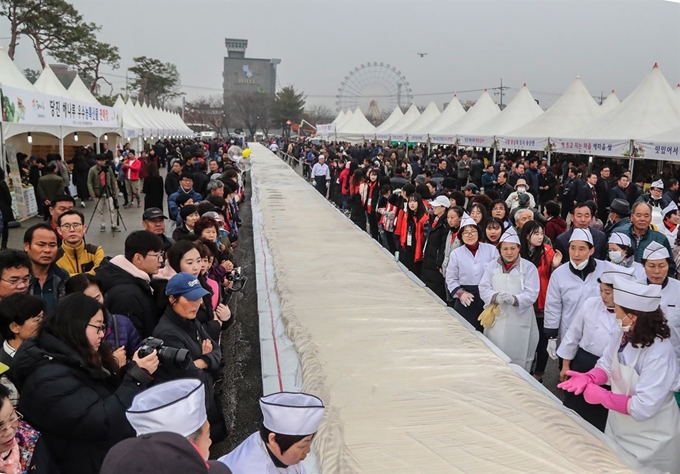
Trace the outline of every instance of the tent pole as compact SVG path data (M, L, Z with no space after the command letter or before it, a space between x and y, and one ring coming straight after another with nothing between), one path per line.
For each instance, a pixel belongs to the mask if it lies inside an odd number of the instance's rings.
M493 150L493 159L492 163L495 164L497 160L497 149L494 145Z
M549 148L547 158L547 165L550 166L551 164L551 152Z
M7 163L5 155L5 148L3 124L1 120L0 121L0 167L8 173L5 174L9 174L7 168Z
M633 170L634 168L634 160L632 146L629 142L629 168L631 176L631 180L635 179L634 178Z
M59 153L61 157L62 160L65 160L64 153L64 143L63 126L60 125L59 142Z

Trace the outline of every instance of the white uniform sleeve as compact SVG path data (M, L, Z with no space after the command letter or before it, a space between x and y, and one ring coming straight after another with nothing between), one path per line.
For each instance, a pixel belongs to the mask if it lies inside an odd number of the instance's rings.
M460 286L459 281L459 257L458 253L454 249L450 255L448 265L446 268L446 284L449 291L455 298L454 290Z
M560 284L558 278L555 278L555 273L553 273L548 285L544 309L544 327L547 329L559 329L562 312L562 300Z
M491 261L486 265L485 270L480 281L479 286L480 295L485 304L485 307L489 305L493 296L496 292L492 286L492 278L498 265L496 261Z
M538 298L540 287L540 279L536 267L529 262L523 260L521 263L524 274L524 288L519 295L515 295L518 301L518 311L521 313L526 311L531 308Z
M640 372L634 395L629 402L629 411L632 418L637 421L643 421L653 417L659 412L667 398L673 387L677 376L677 364L674 353L669 351L665 354L661 354L657 357L646 359L644 365Z
M529 194L530 200L530 207L535 209L536 207L535 200L532 194Z
M587 311L578 311L576 315L565 335L563 337L557 352L558 356L567 360L573 360L578 350L580 342L583 336L584 322L584 313Z
M611 372L612 360L613 355L620 345L621 340L622 332L621 330L614 330L611 335L610 340L602 356L597 360L596 367L604 370L607 374L609 376Z

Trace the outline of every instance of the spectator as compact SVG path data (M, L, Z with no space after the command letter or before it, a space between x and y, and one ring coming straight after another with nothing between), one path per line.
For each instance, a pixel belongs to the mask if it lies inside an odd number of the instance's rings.
M166 289L169 304L153 332L153 336L162 340L170 347L188 350L193 363L184 368L169 364L162 364L155 377L159 382L187 378L194 378L202 381L206 389L206 402L211 438L214 442L219 442L227 435L219 403L215 396L213 385L220 368L221 352L218 341L212 340L196 318L199 309L207 293L195 276L187 273L178 273L169 280Z
M497 183L495 184L493 189L499 194L499 198L506 202L508 198L514 191L513 187L509 184L507 178L508 176L507 171L500 171L497 175Z
M5 371L0 379L0 384L6 387L10 392L9 396L13 406L17 405L19 398L19 394L16 388L7 376L6 370L12 367L15 354L24 341L35 336L44 314L44 303L40 298L26 294L14 294L0 301L0 334L4 340L0 354L0 363L5 365Z
M145 230L132 232L125 240L125 253L103 262L96 272L105 294L105 307L113 314L120 314L128 317L133 323L142 339L151 335L157 321L157 316L152 289L150 285L151 276L159 272L162 255L162 242L158 236Z
M496 199L489 204L490 212L490 217L497 218L504 222L504 229L511 226L508 206L506 204L504 199Z
M637 201L643 201L647 203L654 208L657 208L659 211L667 207L670 203L663 196L663 192L664 186L663 181L659 179L653 182L650 189L650 192L639 197Z
M163 246L163 251L167 252L175 241L165 235L166 226L165 222L167 219L160 208L147 208L143 214L142 219L142 225L144 229L155 234L161 239Z
M492 189L496 183L497 178L494 172L494 167L491 163L487 168L487 169L481 177L481 186L484 190L486 192Z
M131 404L133 397L144 389L153 379L152 375L160 363L155 352L141 359L135 354L124 375L120 377L121 373L108 344L102 342L105 330L103 308L97 301L83 294L74 294L63 298L59 303L54 316L49 318L41 325L37 336L24 342L15 356L12 377L21 394L18 408L29 423L41 432L55 458L60 472L72 474L89 474L98 472L109 449L117 442L135 434L123 414Z
M125 185L129 201L126 207L132 207L134 204L134 198L136 197L138 201L138 207L141 207L141 198L139 182L140 180L140 171L142 167L142 161L135 156L135 150L129 150L126 158L123 163L122 169L125 173Z
M46 166L44 175L39 179L38 186L38 191L39 203L47 207L53 202L58 195L65 193L65 190L62 179L57 173L57 165L55 162L51 162Z
M552 201L545 202L544 211L544 215L547 220L545 227L545 235L549 238L551 242L556 242L558 236L567 231L567 223L560 215L560 207L556 202Z
M48 224L37 224L28 229L24 235L24 250L31 262L33 279L29 289L29 293L44 300L46 314L51 314L56 307L57 302L65 293L65 283L69 277L69 273L61 268L56 264L58 250L57 235Z
M435 293L442 301L446 301L446 291L444 277L442 273L441 266L443 262L446 243L446 239L449 229L446 217L447 210L450 206L449 199L445 196L440 196L429 202L432 209L432 214L429 220L429 226L430 230L426 238L424 246L421 276L423 283Z
M612 186L612 182L610 181L611 169L607 164L600 167L599 176L595 185L598 198L597 200L598 206L598 213L597 217L604 223L606 223L608 213L607 208L611 203L610 197Z
M181 177L179 190L168 197L168 202L170 219L176 222L179 211L179 207L177 203L178 197L183 194L190 196L194 203L198 203L202 201L202 196L193 190L193 175L184 171Z
M158 165L155 163L149 163L147 167L148 176L144 178L142 192L145 196L144 203L144 209L145 211L150 208L158 208L162 210L164 206L163 191L164 187L163 182L163 177L159 176Z
M579 190L584 186L583 182L578 177L578 169L572 166L568 168L567 179L564 181L562 195L562 206L561 217L566 220L567 216L573 211Z
M529 159L529 167L524 174L524 177L528 184L528 190L536 200L538 199L539 189L539 180L538 159L534 157Z
M592 209L585 203L579 203L574 208L572 223L573 228L561 234L555 242L554 248L562 254L562 263L568 262L568 251L570 239L574 230L578 228L583 229L589 229L594 246L594 251L593 258L600 260L605 260L607 256L607 239L605 233L599 230L591 228L592 216Z
M172 238L173 240L177 241L188 235L193 234L194 230L194 226L201 216L198 212L198 207L195 205L185 205L180 211L180 217L182 220L182 224L173 231Z
M104 259L105 255L103 248L95 245L85 243L84 236L88 228L84 223L84 215L78 211L74 210L70 210L62 214L59 218L59 231L63 240L61 247L57 254L57 265L66 271L71 276L85 272L93 275Z
M103 154L96 155L96 165L90 168L86 179L89 193L91 199L96 200L96 210L98 214L100 222L100 231L103 233L106 229L104 218L104 211L108 213L112 232L121 232L116 224L117 218L113 200L117 198L117 193L116 180L112 168L107 163L107 157Z
M196 192L202 196L206 196L206 186L210 180L209 176L206 174L207 166L205 162L198 162L196 165L196 171L192 174L193 180L193 186Z
M624 271L630 269L636 281L646 281L645 269L642 264L634 261L634 256L635 250L632 246L630 238L626 233L612 233L608 241L608 258L611 263L617 266L623 267Z
M637 200L641 194L638 187L634 185L630 187L630 177L626 174L621 174L617 182L617 185L612 188L610 194L610 203L617 199L621 199L627 201L631 207Z
M75 209L75 202L74 198L65 194L61 194L56 196L49 206L49 212L45 215L50 215L50 225L54 231L58 234L58 243L60 246L62 242L61 235L58 231L59 229L59 224L58 220L60 215L69 210Z
M677 204L680 193L680 184L677 179L671 177L668 181L667 186L668 190L663 195L664 199L669 203L673 202Z
M617 232L627 232L630 225L630 204L624 199L617 199L612 200L610 207L606 208L609 212L609 220L611 223L606 226L604 230L608 237Z
M0 214L1 234L1 241L0 250L6 250L7 246L9 234L9 224L15 220L15 219L12 209L12 198L9 189L5 180L5 171L0 167ZM44 209L39 200L39 210Z
M519 207L520 207L521 201L528 199L528 207L534 208L536 207L534 198L532 194L528 193L528 186L526 180L522 178L519 178L516 183L514 192L510 193L506 199L506 204L511 211Z
M635 248L635 261L642 264L643 255L645 248L652 242L656 242L664 246L667 250L669 255L673 253L665 235L651 228L652 208L650 204L641 201L634 204L631 210L631 224L627 230L627 234L630 238L632 243ZM670 258L670 266L669 275L676 275L675 262Z
M165 179L165 192L167 196L170 196L179 190L180 186L180 181L182 173L182 163L180 159L172 160L171 170L168 173Z
M218 179L213 179L208 182L206 186L207 197L213 196L217 196L224 197L225 186L223 182Z
M28 256L23 252L12 249L0 251L0 300L15 293L27 293L29 289L32 278L31 271L32 265Z

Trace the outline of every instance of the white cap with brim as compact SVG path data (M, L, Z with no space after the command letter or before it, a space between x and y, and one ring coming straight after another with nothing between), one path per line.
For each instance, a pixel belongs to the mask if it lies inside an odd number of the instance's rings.
M131 407L126 412L126 417L139 436L159 432L172 432L186 437L197 431L207 420L204 383L196 379L180 379L159 384L147 389L134 397Z
M653 241L648 244L648 246L644 249L642 259L645 260L662 260L670 258L670 255L667 248L661 244L655 241Z
M631 245L631 240L629 236L625 234L614 232L616 233L612 233L608 241L609 244L615 244L621 246L621 245L630 247Z
M653 188L664 189L664 185L662 179L661 181L660 179L653 182L652 181L651 188Z
M662 209L661 214L661 215L665 217L668 213L676 211L678 211L678 207L676 203L672 201L666 207Z
M272 432L279 434L295 436L305 436L313 434L318 431L325 409L322 401L317 397L303 393L280 392L260 398L260 405L264 418L263 425Z
M513 243L521 246L519 237L514 227L510 227L499 237L499 245L504 242L509 243Z
M449 208L450 206L450 199L445 196L442 195L437 197L433 200L429 201L430 206L435 207L444 207Z
M614 277L613 281L614 291L614 303L617 305L627 309L645 312L652 312L659 308L661 301L661 291L662 287L659 285L649 285L633 282L620 277Z
M603 261L603 271L598 281L606 284L613 285L615 276L629 281L635 281L635 277L634 273L635 271L633 267L625 267L621 265L617 265L607 261Z
M569 242L576 241L581 241L588 242L592 247L593 241L592 235L589 229L575 228L572 233L571 238L570 236Z

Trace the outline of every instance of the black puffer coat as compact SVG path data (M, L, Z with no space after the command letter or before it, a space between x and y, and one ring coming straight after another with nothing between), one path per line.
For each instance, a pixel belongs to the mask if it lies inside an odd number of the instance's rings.
M121 382L106 371L87 368L81 357L72 349L50 333L45 332L39 336L27 340L21 345L14 358L10 378L22 394L17 408L24 416L27 422L40 432L61 472L71 474L92 474L98 472L109 449L118 442L135 434L124 414L135 396L147 387L153 379L132 362Z
M423 255L423 260L421 274L421 279L425 285L429 288L443 300L446 301L445 283L443 274L439 271L444 258L443 254L445 250L447 237L449 229L445 216L440 217L436 226L432 228L428 235ZM433 221L431 217L431 226Z

